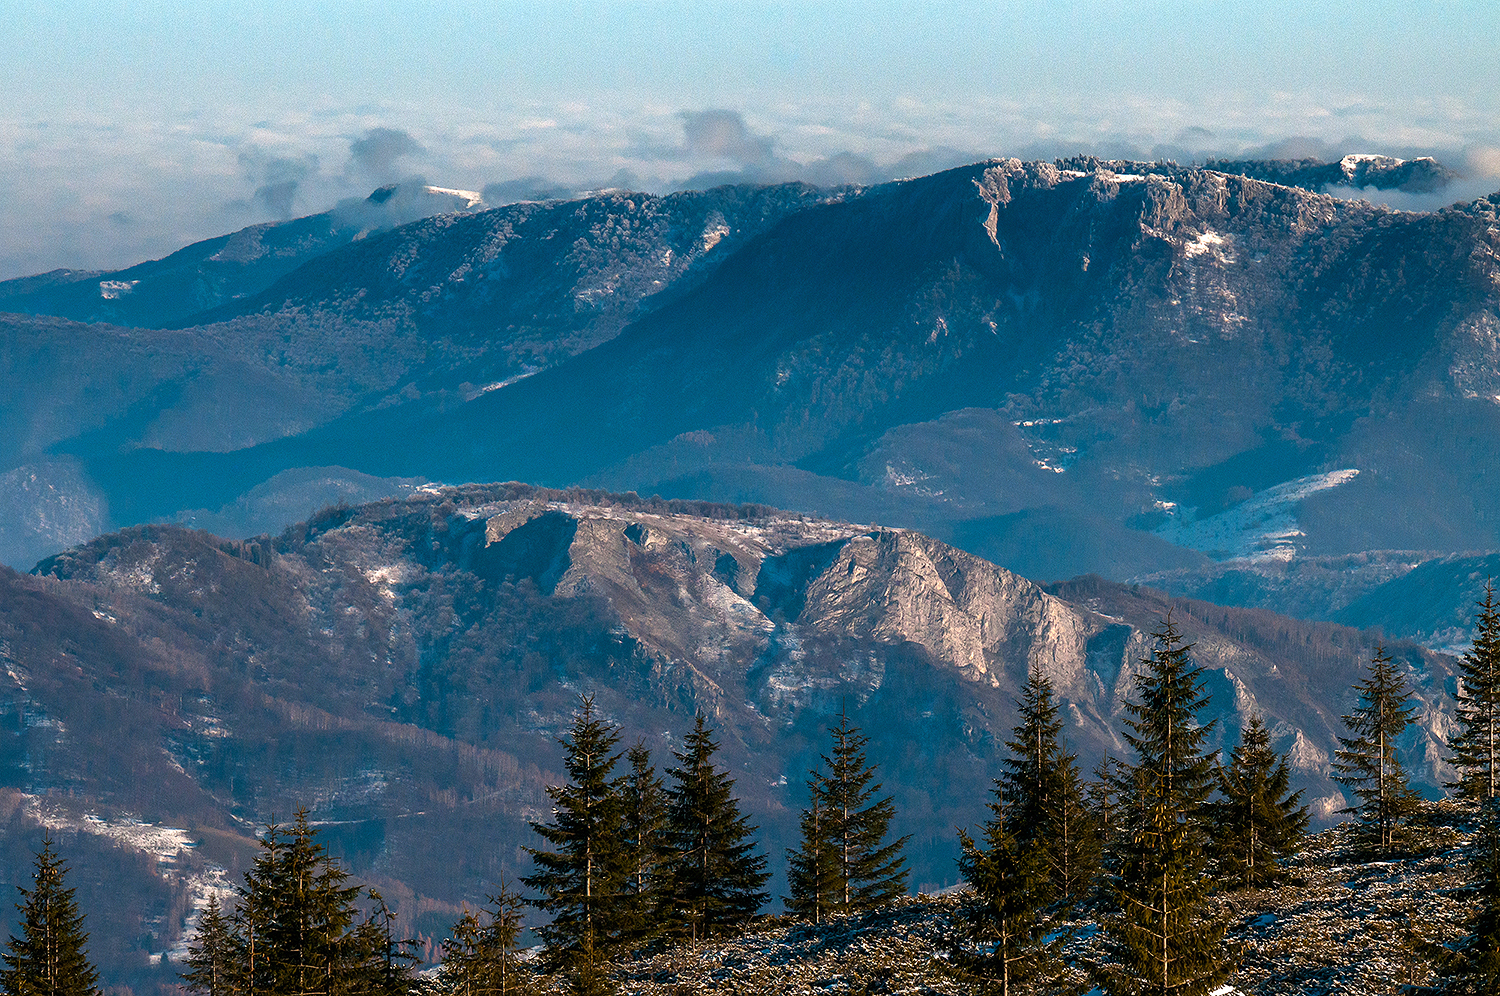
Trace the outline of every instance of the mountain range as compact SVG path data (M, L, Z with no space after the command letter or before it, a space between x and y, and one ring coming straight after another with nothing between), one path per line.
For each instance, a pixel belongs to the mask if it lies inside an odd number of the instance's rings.
M1373 633L1185 600L1092 577L1045 587L920 533L740 506L497 485L414 489L407 497L327 510L306 523L247 543L173 525L133 526L44 560L31 575L0 575L0 792L10 819L0 870L22 883L42 826L88 869L79 898L86 908L111 907L93 927L113 980L137 987L168 979L197 909L246 868L260 824L306 807L332 849L360 879L379 887L429 956L460 910L528 867L529 821L547 818L546 786L564 780L559 744L584 693L629 742L643 741L663 768L699 713L708 717L773 870L795 841L807 774L828 749L826 728L844 711L870 736L869 755L896 804L915 886L931 892L957 881L955 828L982 821L1027 674L1038 668L1056 684L1067 738L1085 770L1125 751L1121 725L1139 661L1169 614L1204 667L1212 747L1233 746L1251 713L1263 714L1320 826L1335 820L1345 800L1328 776L1353 678L1378 639ZM1422 793L1435 798L1450 777L1442 744L1452 726L1453 660L1408 641L1388 646L1414 687L1418 719L1400 742L1401 755Z
M1220 163L1221 169L1080 159L1036 164L1004 159L869 188L735 187L658 197L620 192L430 218L334 244L299 235L313 218L184 250L168 272L200 280L229 244L310 247L241 271L204 311L159 301L147 269L135 291L104 301L127 272L100 279L91 310L54 306L30 283L0 285L0 302L32 313L5 317L4 365L21 388L0 405L4 559L19 567L110 526L169 519L248 537L341 497L362 501L423 483L513 479L719 501L748 501L918 529L1034 578L1059 579L1089 572L1326 619L1416 562L1495 547L1500 510L1485 477L1497 434L1496 329L1500 328L1499 195L1431 213L1400 212L1315 192L1335 180L1439 187L1448 173L1435 163L1353 156L1339 164ZM136 327L68 324L112 315ZM1314 574L1340 580L1304 591Z
M1047 163L1000 159L874 187L732 186L658 196L620 190L488 209L468 192L406 183L315 217L250 228L117 273L58 272L0 284L0 563L0 614L0 878L20 884L46 827L71 855L109 982L140 990L168 982L204 900L244 870L262 823L306 806L335 853L385 894L429 957L460 909L524 867L580 693L664 765L699 711L710 718L774 869L794 837L805 785L833 717L847 708L896 800L917 887L939 890L956 880L954 828L980 820L1028 670L1051 676L1084 768L1124 750L1119 728L1135 668L1169 614L1204 667L1213 748L1231 747L1250 714L1263 713L1320 825L1345 805L1329 769L1360 666L1383 641L1415 688L1418 719L1399 747L1423 795L1443 793L1456 663L1470 636L1473 601L1498 564L1500 500L1486 485L1500 430L1500 194L1429 213L1399 212L1324 191L1366 186L1439 190L1451 175L1433 161L1356 156L1337 162L1132 163L1083 157Z

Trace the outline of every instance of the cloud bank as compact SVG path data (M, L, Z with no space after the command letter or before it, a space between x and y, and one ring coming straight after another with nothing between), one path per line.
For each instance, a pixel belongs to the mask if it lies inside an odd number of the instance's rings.
M1438 195L1380 194L1393 207L1424 209L1500 189L1500 120L1449 106L1399 108L1280 95L1186 103L1101 94L1048 103L968 96L961 102L920 101L787 103L766 107L669 107L626 100L542 103L483 109L387 104L346 108L328 105L271 119L110 117L83 112L44 120L0 118L0 187L11 195L0 215L0 280L57 268L110 269L165 255L186 244L252 224L323 211L420 172L436 185L483 191L488 204L555 198L612 186L663 192L733 183L865 184L923 174L993 156L1044 158L1085 153L1105 157L1199 161L1210 158L1309 157L1330 160L1349 152L1436 156L1465 178Z

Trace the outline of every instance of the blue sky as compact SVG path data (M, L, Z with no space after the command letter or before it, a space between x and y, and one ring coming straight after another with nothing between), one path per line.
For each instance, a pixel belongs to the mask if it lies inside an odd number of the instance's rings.
M0 91L0 278L58 267L111 267L162 254L188 242L286 213L310 213L404 175L470 190L534 177L572 190L615 184L662 191L706 178L873 180L994 155L1050 156L1075 152L1190 159L1219 154L1434 153L1469 173L1471 190L1500 188L1499 4L1419 0L1357 4L1132 2L846 3L491 2L237 3L22 3L0 0L0 61L8 70Z

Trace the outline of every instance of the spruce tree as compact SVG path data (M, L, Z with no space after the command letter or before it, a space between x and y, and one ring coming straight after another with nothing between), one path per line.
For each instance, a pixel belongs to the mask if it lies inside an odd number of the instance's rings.
M1125 739L1136 755L1134 764L1121 764L1118 778L1120 842L1111 894L1119 911L1105 921L1108 946L1119 967L1106 981L1111 992L1196 996L1210 992L1234 970L1222 944L1226 925L1210 917L1203 806L1214 786L1214 758L1203 749L1213 724L1199 726L1195 717L1210 701L1202 691L1200 670L1169 615L1158 633L1151 657L1142 660L1132 697L1128 700Z
M360 919L361 889L346 884L349 876L318 841L304 809L290 829L272 822L264 831L258 855L237 889L233 915L226 915L216 897L212 897L202 917L196 942L190 949L184 987L207 996L403 996L410 987L411 942L394 938L394 916L376 891L363 893L373 912Z
M365 896L372 907L370 914L353 928L338 945L342 966L339 970L342 983L335 979L330 993L343 993L349 996L409 996L413 982L411 964L417 960L410 950L415 941L398 939L394 932L396 917L377 890L368 889Z
M979 847L965 830L958 831L962 851L958 870L970 885L970 894L961 908L965 944L951 952L960 975L979 982L985 990L1006 996L1031 986L1054 967L1055 951L1061 941L1048 944L1045 939L1048 928L1042 913L1048 898L1047 870L1040 849L1023 847L1006 826L1008 822L997 804L991 804L995 816L985 824L984 847Z
M619 731L595 715L592 697L582 697L569 735L562 739L569 784L547 788L554 805L553 822L530 825L554 850L528 848L536 869L521 881L542 895L535 905L555 917L538 931L544 943L543 963L548 970L565 970L575 992L591 992L607 988L607 963L623 942L628 911L623 901L630 868L624 842L622 800L623 780L612 773L618 759Z
M809 805L802 811L799 825L801 841L798 851L787 849L789 896L784 898L788 910L817 924L822 922L838 905L843 893L839 872L840 855L832 835L832 822L826 807L826 780L820 772L813 771L808 781Z
M451 936L442 942L442 989L453 996L507 996L524 991L524 978L517 947L522 925L524 900L502 880L499 893L487 898L488 906L479 914L468 910L453 927Z
M622 788L622 840L626 854L627 873L623 906L627 939L631 944L639 944L651 939L658 931L657 909L661 904L664 887L666 796L663 782L654 769L648 748L638 741L625 755L631 767Z
M489 967L490 960L484 923L474 912L466 909L463 916L452 925L450 935L441 942L442 961L441 989L453 996L483 996L490 992Z
M1052 684L1040 669L1032 669L1018 707L1020 720L1006 745L1011 755L1002 761L1004 771L996 785L1008 831L1022 851L1037 851L1046 873L1042 887L1049 902L1077 903L1090 890L1099 868L1098 827L1085 805L1075 755L1066 752L1060 740L1062 726Z
M224 919L224 942L229 952L229 991L246 996L280 996L286 994L388 996L405 991L410 942L396 941L391 934L393 916L375 891L366 894L376 909L368 918L359 919L360 887L347 884L348 874L317 840L305 810L300 810L291 828L269 823L260 842L260 852L237 891L234 917ZM189 961L188 985L201 993L208 976L209 951L206 947L198 962Z
M204 996L228 996L237 991L234 983L236 949L231 920L225 916L217 894L212 894L201 915L194 943L188 947L187 963L190 970L182 975L185 987Z
M1049 808L1048 820L1052 835L1050 846L1045 853L1052 901L1063 909L1070 908L1088 899L1094 892L1102 871L1104 832L1101 822L1086 797L1074 754L1063 754L1060 760L1060 795L1057 803Z
M836 909L841 912L854 912L879 906L906 892L908 873L902 851L910 836L886 843L895 809L892 797L875 798L883 786L874 780L875 766L868 764L865 749L870 740L851 724L845 711L836 727L831 728L832 754L821 758L829 773L822 783L824 814L835 853Z
M1284 862L1297 852L1309 819L1306 807L1300 804L1302 791L1289 792L1290 775L1286 759L1277 755L1271 747L1270 734L1259 715L1253 715L1243 730L1240 745L1232 752L1230 766L1220 767L1217 774L1221 799L1209 805L1213 850L1221 876L1232 888L1260 889L1286 879Z
M1405 731L1415 710L1407 684L1381 646L1376 646L1367 676L1355 686L1359 691L1359 700L1353 712L1342 717L1352 736L1338 739L1343 748L1335 753L1334 780L1351 789L1359 802L1340 811L1357 816L1368 843L1388 850L1396 839L1398 824L1418 810L1417 796L1410 788L1396 751L1397 738Z
M1093 778L1086 784L1085 795L1089 813L1097 828L1102 873L1112 874L1117 868L1116 856L1121 852L1120 842L1119 786L1123 784L1124 776L1120 771L1121 761L1105 753L1091 771Z
M1044 838L1048 811L1059 793L1059 736L1063 726L1050 681L1040 669L1032 668L1018 706L1020 721L1005 744L1011 755L1002 761L1003 773L996 782L1008 828L1019 844L1024 847Z
M1487 580L1482 601L1477 604L1476 625L1472 648L1461 657L1456 713L1461 731L1449 742L1451 762L1460 774L1458 781L1449 785L1466 798L1483 801L1500 797L1500 608L1495 601L1492 580Z
M714 756L719 747L700 712L693 732L685 736L682 750L673 753L679 765L668 772L674 782L668 789L667 842L672 861L668 928L695 941L722 935L747 923L766 901L766 858L755 853L754 827L749 825L732 793L734 780L716 767Z
M283 829L272 819L262 834L256 859L242 877L242 884L236 888L235 908L230 923L232 959L231 989L246 996L269 996L276 992L268 965L274 959L267 942L268 929L276 913L279 889L278 870L283 842Z
M355 971L364 967L348 937L354 926L360 889L346 884L348 873L328 857L308 822L306 810L299 810L291 830L285 836L273 874L275 912L264 932L269 957L266 964L273 993L333 993L348 986Z
M6 952L0 955L0 986L8 996L96 996L98 976L86 953L88 935L84 928L84 914L78 909L74 889L65 886L67 866L53 850L51 836L46 834L41 852L35 854L35 869L31 888L17 887L23 900L15 906L20 913L19 936L11 935Z

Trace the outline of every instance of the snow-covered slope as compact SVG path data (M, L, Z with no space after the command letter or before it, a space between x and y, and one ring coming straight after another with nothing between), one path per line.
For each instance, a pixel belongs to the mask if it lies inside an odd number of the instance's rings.
M1173 504L1163 503L1169 513L1168 522L1155 530L1155 534L1177 545L1201 551L1218 560L1289 560L1296 556L1305 534L1299 527L1296 515L1298 504L1312 495L1347 483L1359 475L1358 469L1348 468L1305 477L1269 488L1224 511L1199 519L1192 517L1193 510L1182 511Z

